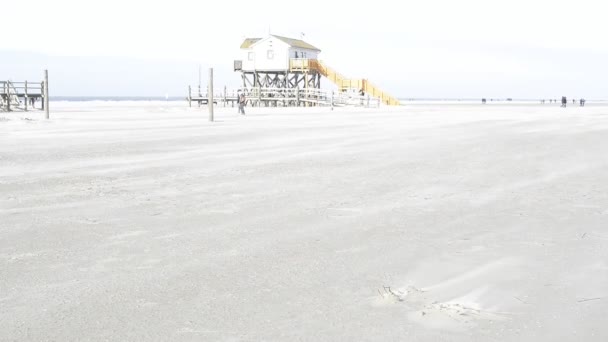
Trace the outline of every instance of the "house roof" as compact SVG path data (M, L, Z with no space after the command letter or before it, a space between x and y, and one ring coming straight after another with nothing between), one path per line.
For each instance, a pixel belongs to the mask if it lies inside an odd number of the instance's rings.
M246 38L243 43L242 43L240 48L242 49L246 49L252 47L250 46L261 40L263 38Z
M292 47L296 47L311 50L318 51L320 52L321 50L314 46L302 40L273 35L270 35L286 43ZM249 48L263 38L247 38L241 45L241 49L245 49Z

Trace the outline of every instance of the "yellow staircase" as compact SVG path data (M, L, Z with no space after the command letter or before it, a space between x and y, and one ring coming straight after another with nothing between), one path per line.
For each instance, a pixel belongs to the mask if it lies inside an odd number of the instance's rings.
M303 72L316 71L337 85L340 91L344 91L348 89L362 90L367 94L373 97L380 98L381 102L388 105L400 105L400 101L386 92L383 91L365 79L349 79L344 76L320 61L315 59L290 59L290 70L293 72Z

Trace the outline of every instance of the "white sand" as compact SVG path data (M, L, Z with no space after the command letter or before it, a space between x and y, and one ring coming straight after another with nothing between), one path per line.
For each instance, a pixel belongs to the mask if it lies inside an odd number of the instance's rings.
M166 340L457 341L608 341L608 152L608 106L560 108L556 105L421 105L382 110L309 108L296 109L248 108L248 117L236 116L236 108L217 109L215 123L206 122L207 110L160 102L156 103L55 103L51 121L43 121L40 114L1 114L0 141L0 340Z

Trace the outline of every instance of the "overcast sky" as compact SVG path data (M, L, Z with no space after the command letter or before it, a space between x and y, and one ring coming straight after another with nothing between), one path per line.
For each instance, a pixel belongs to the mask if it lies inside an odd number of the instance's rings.
M306 41L322 49L320 58L345 75L355 78L366 78L399 97L499 97L534 98L567 96L571 97L606 98L606 90L608 51L606 6L603 1L516 0L506 1L450 0L400 1L376 0L367 2L315 0L299 1L205 1L173 0L169 1L91 0L30 0L26 1L2 1L2 28L14 34L3 35L0 45L0 79L40 78L42 68L49 68L54 95L107 95L182 96L189 83L198 83L198 65L215 68L217 84L235 86L239 84L239 76L231 71L243 37L264 37L268 32L297 38L304 32Z

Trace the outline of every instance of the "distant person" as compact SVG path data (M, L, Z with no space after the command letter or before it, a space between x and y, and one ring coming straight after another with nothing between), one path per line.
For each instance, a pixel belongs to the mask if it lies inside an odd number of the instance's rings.
M32 97L28 100L30 100L31 107L34 108L35 108L35 99L36 98Z
M246 98L244 92L239 92L238 97L238 106L239 114L244 115L245 115L245 111L244 108L246 104Z
M567 98L564 96L562 96L561 105L561 107L565 108L567 105Z
M482 98L482 104L486 104L486 102L487 102L485 98Z
M580 106L583 107L584 107L585 103L585 99L581 98L580 101Z
M572 100L574 105L575 103L576 105L576 100L575 99Z

